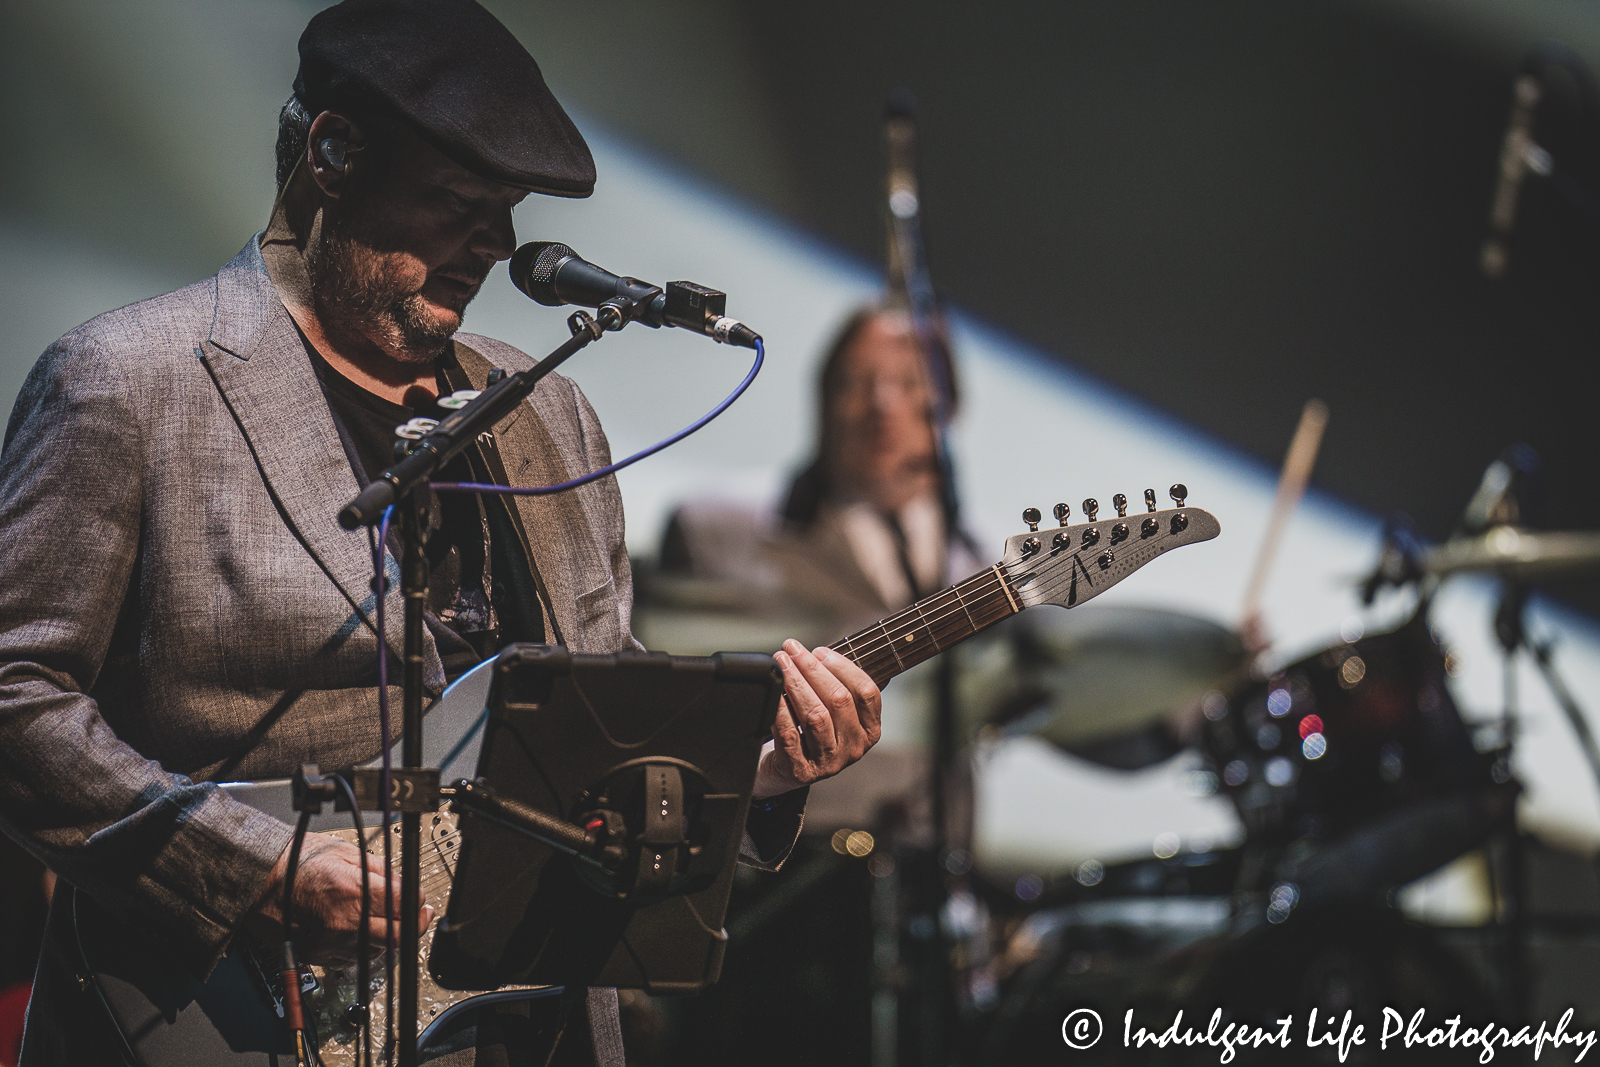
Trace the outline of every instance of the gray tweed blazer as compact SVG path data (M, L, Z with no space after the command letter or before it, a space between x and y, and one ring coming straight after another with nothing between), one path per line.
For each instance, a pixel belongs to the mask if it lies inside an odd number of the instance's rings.
M367 537L338 527L335 512L359 490L304 348L252 242L213 279L99 316L60 339L38 361L16 402L0 461L0 826L98 902L152 930L196 974L208 973L290 837L289 827L230 798L207 781L286 776L305 760L336 768L364 762L378 753L374 596ZM630 629L631 583L617 483L608 477L569 494L518 500L560 637L576 651L636 648ZM572 381L552 375L496 432L510 476L523 485L564 479L610 462L595 413ZM488 338L463 336L462 365L479 384L491 365L522 369L529 357ZM397 581L384 606L397 656L402 608ZM430 638L426 679L436 693L445 679Z

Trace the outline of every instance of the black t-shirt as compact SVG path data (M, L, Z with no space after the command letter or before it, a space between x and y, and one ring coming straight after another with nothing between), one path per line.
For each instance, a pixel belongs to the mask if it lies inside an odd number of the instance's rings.
M501 498L464 493L439 493L434 495L431 536L425 550L430 564L429 620L448 678L453 679L513 641L544 641L543 615L530 569ZM443 419L449 412L439 407L433 397L420 396L417 406L398 404L369 392L334 370L307 340L306 345L358 483L364 488L374 475L395 463L396 429L416 417ZM439 481L488 481L481 461L471 448L438 472ZM442 366L437 373L439 395L448 396L452 391Z

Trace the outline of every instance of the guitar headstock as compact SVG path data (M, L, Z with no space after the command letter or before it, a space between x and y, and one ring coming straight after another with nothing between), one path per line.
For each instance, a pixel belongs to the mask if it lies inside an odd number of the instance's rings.
M1180 483L1170 487L1175 507L1157 511L1155 491L1145 490L1145 511L1128 515L1126 497L1119 493L1111 499L1116 515L1100 519L1098 502L1091 498L1083 502L1084 522L1070 526L1071 507L1058 503L1053 510L1059 527L1040 529L1041 512L1031 507L1022 514L1030 531L1008 538L1001 566L1016 597L1025 608L1047 603L1072 608L1105 591L1168 550L1215 538L1221 532L1218 520L1206 511L1186 505L1187 489Z

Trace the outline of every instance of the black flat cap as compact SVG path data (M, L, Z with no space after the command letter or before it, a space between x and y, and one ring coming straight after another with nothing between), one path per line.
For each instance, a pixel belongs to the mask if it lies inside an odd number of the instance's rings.
M314 116L322 110L376 103L399 115L451 160L480 176L514 187L567 198L591 195L596 175L588 145L547 86L535 61L510 32L475 0L345 0L314 15L299 40L300 69L294 84L295 94Z

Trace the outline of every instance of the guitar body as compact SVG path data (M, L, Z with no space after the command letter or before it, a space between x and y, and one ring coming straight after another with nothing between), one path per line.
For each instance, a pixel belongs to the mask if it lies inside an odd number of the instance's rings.
M276 966L282 947L240 935L204 984L166 964L160 948L94 903L85 893L72 893L72 915L85 974L93 975L103 1003L142 1067L201 1064L211 1067L285 1067L293 1062L293 1048L281 1016L282 989ZM476 762L493 661L459 678L426 715L425 759L458 777L472 775ZM357 1067L357 1031L344 1014L355 998L356 968L331 971L312 966L302 977L302 1006L325 1067ZM419 1043L424 1047L464 1012L491 1003L559 994L561 988L520 986L482 992L447 990L438 987L420 961L428 957L438 919L423 933L419 965ZM429 899L443 916L455 867L457 817L446 807L422 823L422 863ZM291 823L295 818L288 779L223 785L236 798ZM386 1029L388 959L381 955L371 964L369 999L375 1063L389 1062L394 1050L382 1046ZM312 818L311 829L357 842L350 813L327 811ZM368 851L381 856L384 848L377 821L368 813ZM399 865L399 821L391 825L391 858Z

